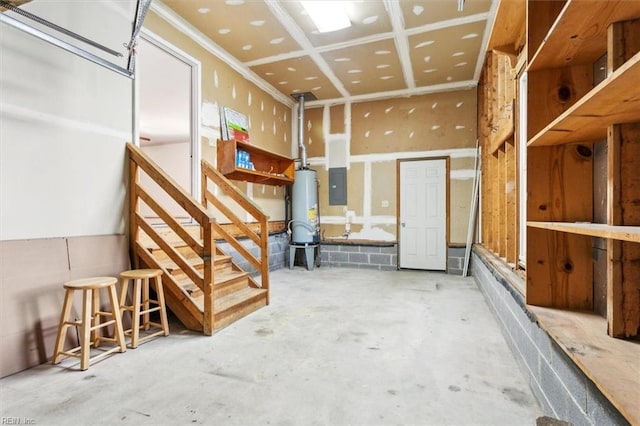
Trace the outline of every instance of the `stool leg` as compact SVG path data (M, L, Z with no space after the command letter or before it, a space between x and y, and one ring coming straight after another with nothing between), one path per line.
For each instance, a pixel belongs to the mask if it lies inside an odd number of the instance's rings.
M92 295L93 291L90 289L85 289L83 292L82 315L81 328L81 340L80 344L81 348L81 370L87 370L89 366L90 350L90 344L92 316Z
M127 294L128 289L129 279L125 278L121 278L121 287L119 301L119 305L121 313L121 316L123 316L125 311Z
M100 315L98 313L100 310L100 289L95 289L91 291L92 295L91 325L90 340L95 348L100 347L100 340L98 337L98 332L97 327L101 321Z
M60 360L61 353L64 349L68 327L66 323L69 317L71 310L73 302L73 290L66 289L65 292L65 296L63 304L63 308L61 314L55 346L52 360L52 364L58 364Z
M120 352L126 352L126 346L123 329L122 322L118 300L116 293L115 285L111 285L108 289L109 297L111 305L112 318L113 318L115 324L114 327L114 335L116 342L120 348Z
M155 287L160 308L160 315L162 327L165 336L169 336L169 330L166 309L164 294L163 288L162 279L161 275L155 277Z
M136 348L138 343L139 330L140 324L140 303L141 291L140 286L141 280L137 279L133 279L132 310L132 317L131 344L131 348Z
M141 283L142 287L142 306L143 316L142 327L145 331L149 329L150 316L148 311L150 307L149 300L149 278L145 277Z

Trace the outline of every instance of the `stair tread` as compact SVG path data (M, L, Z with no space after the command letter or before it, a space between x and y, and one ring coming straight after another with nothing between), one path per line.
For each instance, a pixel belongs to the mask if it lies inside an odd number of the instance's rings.
M178 265L173 261L169 259L165 259L160 261L160 262L167 270L171 270L180 269ZM196 257L192 257L186 258L187 262L192 266L196 267L204 264L204 260L198 256ZM214 265L223 263L231 259L231 256L225 255L214 255Z
M187 246L184 242L172 229L167 226L159 226L154 229L167 240L171 245L176 247L181 246ZM185 224L182 225L191 236L196 240L202 242L200 238L200 226L197 224ZM142 244L148 249L152 249L156 250L160 248L150 237L143 233L141 233L139 237Z
M231 271L227 272L216 272L215 277L216 281L214 285L214 291L219 291L220 287L224 287L225 284L232 282L248 275L246 272L240 271ZM189 294L193 297L197 298L202 296L202 290L187 276L182 276L176 280L181 287ZM194 297L192 294L193 292L198 293Z
M250 287L247 287L243 289L220 298L215 301L216 308L216 312L222 312L250 299L259 297L267 292L265 289L254 288Z
M263 294L266 298L267 290L259 288L247 287L232 293L215 299L215 309L216 315L224 314L224 311L234 308L236 306L252 299L259 299ZM197 306L202 310L204 309L204 295L199 295L193 299Z
M158 262L166 269L170 271L175 270L180 268L175 262L169 259L165 259ZM196 267L205 264L201 257L193 257L191 258L186 258L187 263L194 267Z
M243 277L248 276L248 273L243 271L227 271L225 272L218 272L214 274L215 284L213 285L220 285L232 280Z
M217 271L215 274L215 282L214 286L223 284L229 281L234 279L243 277L248 276L248 273L243 271L229 271L223 272ZM195 285L189 277L185 275L182 275L176 278L177 283L182 286L189 285Z

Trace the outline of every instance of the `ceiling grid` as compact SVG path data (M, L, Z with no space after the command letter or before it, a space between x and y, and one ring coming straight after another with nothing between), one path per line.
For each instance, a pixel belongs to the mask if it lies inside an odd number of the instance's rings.
M494 18L497 0L465 0L463 11L458 11L457 0L356 0L344 2L352 27L327 33L319 33L298 1L268 0L200 0L187 2L182 0L154 0L154 4L161 1L186 23L221 50L226 58L234 58L234 67L261 87L270 86L270 93L276 92L285 97L295 93L312 92L319 99L307 103L308 107L415 95L473 88L477 85L478 67L482 62L486 48L490 25Z

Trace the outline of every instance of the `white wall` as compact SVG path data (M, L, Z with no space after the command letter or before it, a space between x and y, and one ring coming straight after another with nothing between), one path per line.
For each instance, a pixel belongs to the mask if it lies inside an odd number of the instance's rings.
M180 185L189 193L191 192L191 160L190 156L191 148L191 143L189 140L180 142L155 145L146 145L142 144L143 151ZM154 200L158 202L173 216L179 218L188 218L189 216L183 208L182 208L163 190L142 171L140 177L140 185L147 190ZM141 202L140 212L143 216L151 218L157 217L156 213Z
M8 26L0 22L0 240L8 240L115 234L122 234L125 228L126 188L125 144L132 139L131 106L132 81ZM122 44L129 40L134 9L134 1L93 2L35 1L28 4L25 9L122 52Z

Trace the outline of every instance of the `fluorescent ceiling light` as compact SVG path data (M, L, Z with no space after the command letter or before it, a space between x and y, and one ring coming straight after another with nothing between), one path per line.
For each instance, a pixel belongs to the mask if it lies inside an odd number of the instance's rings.
M319 32L322 33L334 31L346 28L352 25L347 15L342 1L332 0L328 0L314 1L301 1L302 5L316 26Z

